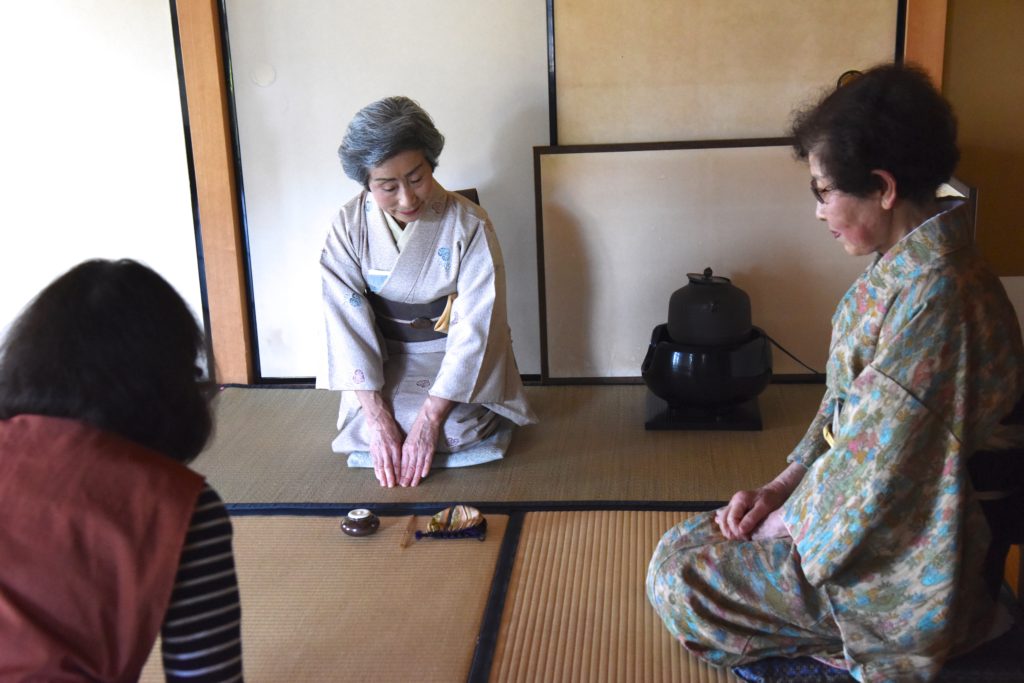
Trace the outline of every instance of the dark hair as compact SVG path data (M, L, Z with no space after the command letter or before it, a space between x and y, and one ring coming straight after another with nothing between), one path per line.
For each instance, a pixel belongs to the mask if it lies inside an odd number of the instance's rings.
M182 462L190 462L204 447L213 426L208 403L213 381L203 382L198 362L203 355L213 363L204 337L187 305L165 279L147 267L131 260L90 260L76 266L46 287L30 304L11 327L0 351L0 420L24 413L76 419L118 434Z
M895 177L898 196L921 204L933 198L937 187L952 176L959 158L956 120L950 105L934 87L926 74L915 65L889 65L876 67L846 81L812 107L795 114L791 132L797 157L805 159L812 153L817 156L825 172L838 190L857 196L865 196L879 188L879 177L871 175L873 170L886 170Z
M439 157L444 145L444 137L437 129L428 114L414 101L406 97L398 96L381 99L359 110L350 123L338 152L346 175L367 188L371 170L397 154L410 150L421 150L432 169L436 169Z

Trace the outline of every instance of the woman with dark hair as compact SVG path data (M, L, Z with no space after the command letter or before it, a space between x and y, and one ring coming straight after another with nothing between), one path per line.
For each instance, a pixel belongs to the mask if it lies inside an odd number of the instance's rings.
M991 438L1024 389L1024 352L1016 316L999 281L971 244L971 217L965 202L937 199L937 188L951 177L957 161L956 124L950 107L921 70L888 64L847 81L812 108L797 115L793 130L797 156L808 160L818 217L848 254L875 257L840 302L834 316L825 394L818 414L788 459L790 464L776 479L756 490L736 492L726 507L679 524L664 536L651 561L647 581L648 597L671 632L691 651L715 664L736 666L769 656L811 656L847 670L860 681L929 680L946 660L999 633L996 605L982 575L990 533L968 478L967 459Z
M342 391L338 423L340 432L332 445L335 452L349 454L348 466L372 466L381 486L416 486L434 465L455 466L475 464L502 457L510 441L512 427L537 421L526 401L513 353L507 318L504 265L495 233L485 210L459 194L447 191L432 176L445 141L427 113L408 97L388 97L360 109L349 125L338 153L346 174L365 189L341 209L327 238L321 260L328 347L327 375L320 385Z
M117 681L137 679L159 633L167 681L241 681L240 611L231 542L231 524L219 495L187 466L206 444L212 425L208 402L213 384L204 380L200 363L210 358L203 336L186 304L165 280L137 262L92 260L76 266L44 289L12 325L0 351L0 569L0 678L7 680Z

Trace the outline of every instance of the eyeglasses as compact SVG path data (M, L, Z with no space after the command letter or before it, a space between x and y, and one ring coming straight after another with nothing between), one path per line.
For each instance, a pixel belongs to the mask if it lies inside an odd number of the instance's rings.
M818 188L813 177L810 182L810 189L817 202L822 204L826 203L828 193L836 189L834 184L831 184L823 188Z

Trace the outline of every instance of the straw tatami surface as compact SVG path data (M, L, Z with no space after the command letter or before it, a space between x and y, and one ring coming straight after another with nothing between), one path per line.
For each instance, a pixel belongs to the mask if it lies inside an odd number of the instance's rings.
M824 389L822 385L770 385L759 398L765 429L756 432L652 431L644 430L646 386L637 385L527 387L527 395L541 423L517 429L505 460L457 470L435 469L417 489L381 489L370 469L348 469L343 456L331 452L330 444L335 435L339 393L313 389L225 388L215 402L216 434L210 445L193 466L208 477L227 503L418 503L456 501L524 502L541 501L699 501L728 499L737 489L754 487L771 479L786 465L785 458L803 435L817 408Z
M315 683L437 681L628 683L725 683L738 680L729 671L711 668L693 657L671 638L645 600L644 583L648 560L664 531L693 513L619 511L525 512L493 650L485 651L480 633L509 517L489 513L487 540L413 540L403 547L409 528L425 529L427 517L381 517L381 531L369 538L349 538L339 530L339 516L286 516L246 515L234 518L236 559L243 614L243 660L247 681L291 681ZM158 642L140 679L145 683L163 681Z
M661 534L688 514L775 477L815 413L823 391L822 385L771 385L759 398L765 429L757 432L645 431L645 387L638 385L528 387L527 393L541 424L517 429L506 459L477 467L435 471L416 488L381 489L371 470L350 470L329 445L335 434L338 393L311 389L225 388L216 401L216 437L194 464L218 490L234 513L235 546L243 610L243 650L246 679L252 681L589 681L716 683L736 680L730 672L712 669L692 658L664 629L643 593L647 564ZM490 526L487 541L422 541L400 548L408 517L387 516L441 509L454 501L483 506ZM381 532L364 540L345 537L337 526L346 509L365 506L383 513ZM143 680L160 681L159 657L152 657ZM424 529L427 515L415 520Z
M381 517L381 529L371 537L348 537L339 529L340 517L244 516L233 518L236 565L242 604L243 659L246 681L272 683L402 681L450 683L467 679L508 517L489 514L487 540L414 540L402 548L411 517ZM164 681L158 642L140 680L148 683ZM415 518L416 528L425 530L428 518Z
M468 682L731 683L740 680L729 671L707 667L674 641L647 602L644 585L648 563L659 539L673 525L730 497L738 489L757 487L776 475L813 418L824 389L822 385L772 385L759 397L764 429L756 432L698 431L649 432L644 429L646 388L639 385L527 387L528 396L542 422L517 430L505 460L465 469L436 470L417 488L382 489L370 470L350 470L331 449L339 394L309 389L226 388L215 401L217 436L194 465L219 490L233 514L236 556L243 611L243 662L248 681L435 681ZM485 511L489 526L488 540L418 541L401 548L411 520L423 530L430 514L454 502L477 504ZM347 509L365 506L381 513L382 529L367 539L343 536L338 524ZM141 680L162 681L158 645Z
M535 512L526 515L504 608L490 680L505 682L551 681L589 683L714 683L739 680L727 670L714 669L689 654L671 637L646 599L644 585L648 562L663 532L694 513L618 511Z

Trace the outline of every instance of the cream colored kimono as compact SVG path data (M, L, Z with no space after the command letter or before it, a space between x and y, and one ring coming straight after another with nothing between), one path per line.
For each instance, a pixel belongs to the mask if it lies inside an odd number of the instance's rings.
M412 232L400 253L381 210L366 190L345 205L334 221L321 257L327 338L327 375L317 385L343 391L338 422L339 434L332 444L335 453L369 451L369 434L354 390L378 390L392 404L398 424L407 434L428 393L457 403L444 425L437 447L438 454L462 451L512 427L537 422L527 403L513 353L507 318L504 265L495 232L484 209L436 184L422 216L404 229ZM427 330L410 331L408 319L377 316L375 295L398 307L450 302L447 334L434 334L435 316ZM414 341L394 339L396 326L400 333L437 338Z

